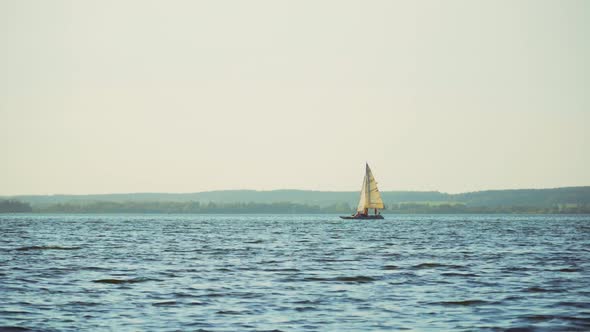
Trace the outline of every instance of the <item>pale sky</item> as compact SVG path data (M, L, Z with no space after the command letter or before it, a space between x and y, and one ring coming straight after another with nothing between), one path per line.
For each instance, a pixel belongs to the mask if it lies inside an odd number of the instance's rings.
M436 190L451 192L513 188L537 188L590 185L590 0L511 1L342 1L278 1L143 1L48 1L0 0L0 195L33 194L78 194L138 192L192 192L223 189L276 189L359 190L366 160L372 168L382 190Z

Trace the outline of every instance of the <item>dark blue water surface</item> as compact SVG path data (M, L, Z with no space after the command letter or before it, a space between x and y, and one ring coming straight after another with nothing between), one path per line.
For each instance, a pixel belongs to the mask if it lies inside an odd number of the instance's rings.
M387 216L385 220L363 221L341 220L331 215L2 215L0 221L0 331L102 331L371 331L394 330L432 331L590 331L590 216L455 215L439 216Z

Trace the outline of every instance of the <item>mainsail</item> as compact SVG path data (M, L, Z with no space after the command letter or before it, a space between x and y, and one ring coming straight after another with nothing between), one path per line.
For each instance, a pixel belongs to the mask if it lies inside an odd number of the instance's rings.
M373 208L378 209L383 209L384 205L379 191L377 187L377 183L367 163L366 165L366 169L360 196L360 200L357 209L357 211L362 213L367 209Z

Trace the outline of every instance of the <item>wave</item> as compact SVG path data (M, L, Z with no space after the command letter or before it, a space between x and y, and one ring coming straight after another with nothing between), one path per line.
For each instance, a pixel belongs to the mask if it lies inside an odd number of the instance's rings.
M103 267L93 266L87 266L79 268L83 270L94 271L107 271L111 270L111 269Z
M438 268L442 268L440 267L447 268L463 268L463 266L457 265L447 264L428 262L424 263L423 263L412 266L412 268L417 269L421 269Z
M578 308L583 309L590 309L590 303L586 302L559 302L555 305L560 306L566 306Z
M199 295L196 297L223 297L227 295L228 294L216 293L208 293L203 295Z
M0 326L0 332L31 332L36 331L28 328L27 328L15 326Z
M316 281L325 282L323 281L330 282L337 282L360 283L367 283L376 281L377 279L367 276L344 276L340 277L329 278L311 277L307 277L300 280L298 279L294 279L291 281Z
M558 289L550 289L534 286L536 287L531 287L523 289L523 292L537 293L548 292L562 292L562 290Z
M228 310L221 310L216 312L217 314L226 315L240 315L244 314L243 312Z
M154 306L164 306L175 305L178 303L175 301L166 301L162 302L157 302L151 304Z
M249 244L257 244L264 243L264 241L259 239L260 240L245 241L242 243Z
M447 273L442 273L441 276L445 276L450 277L454 276L461 277L479 277L479 275L478 274L470 273L464 273L451 272Z
M505 332L532 332L537 331L537 329L533 327L511 327L513 328L508 328L502 331Z
M198 305L196 306L206 305L207 303L195 301L188 303L190 305Z
M586 327L590 327L590 318L578 317L573 316L551 315L529 315L522 318L532 322L543 322L555 320L560 320L569 322L578 325L582 325Z
M398 269L398 266L392 265L386 265L381 269L386 270L394 270Z
M72 301L74 302L69 302L68 305L77 306L99 306L103 304L101 303L95 302L77 301Z
M295 268L278 268L272 269L272 268L270 269L264 269L261 271L276 272L300 272L300 270Z
M318 258L320 259L315 259L316 262L354 262L358 260L352 259L343 259L325 258Z
M292 302L294 304L311 305L318 305L322 303L322 301L318 300L300 300Z
M431 304L435 304L447 306L474 306L479 305L490 304L493 302L490 302L482 300L465 300L461 301L448 301L434 302Z
M332 280L344 282L348 282L363 283L376 281L377 279L371 277L365 276L357 276L353 277L337 277Z
M15 250L20 251L39 250L76 250L83 249L80 247L74 247L54 246L26 246L24 247L20 247L15 249Z
M306 306L302 307L296 307L293 309L299 312L310 311L317 310L317 308L309 306Z
M197 297L196 295L183 292L175 292L171 294L171 295L176 298L192 298Z
M122 279L115 279L111 278L103 279L93 280L94 283L117 284L118 284L139 283L149 281L156 281L156 279L143 278L139 277L140 278Z

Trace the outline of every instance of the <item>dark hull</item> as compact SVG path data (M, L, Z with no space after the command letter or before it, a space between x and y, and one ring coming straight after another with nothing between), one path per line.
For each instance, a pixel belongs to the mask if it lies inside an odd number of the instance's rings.
M383 219L385 218L381 215L362 215L360 216L340 216L341 219L345 219L350 220L350 219L359 220L370 220Z

